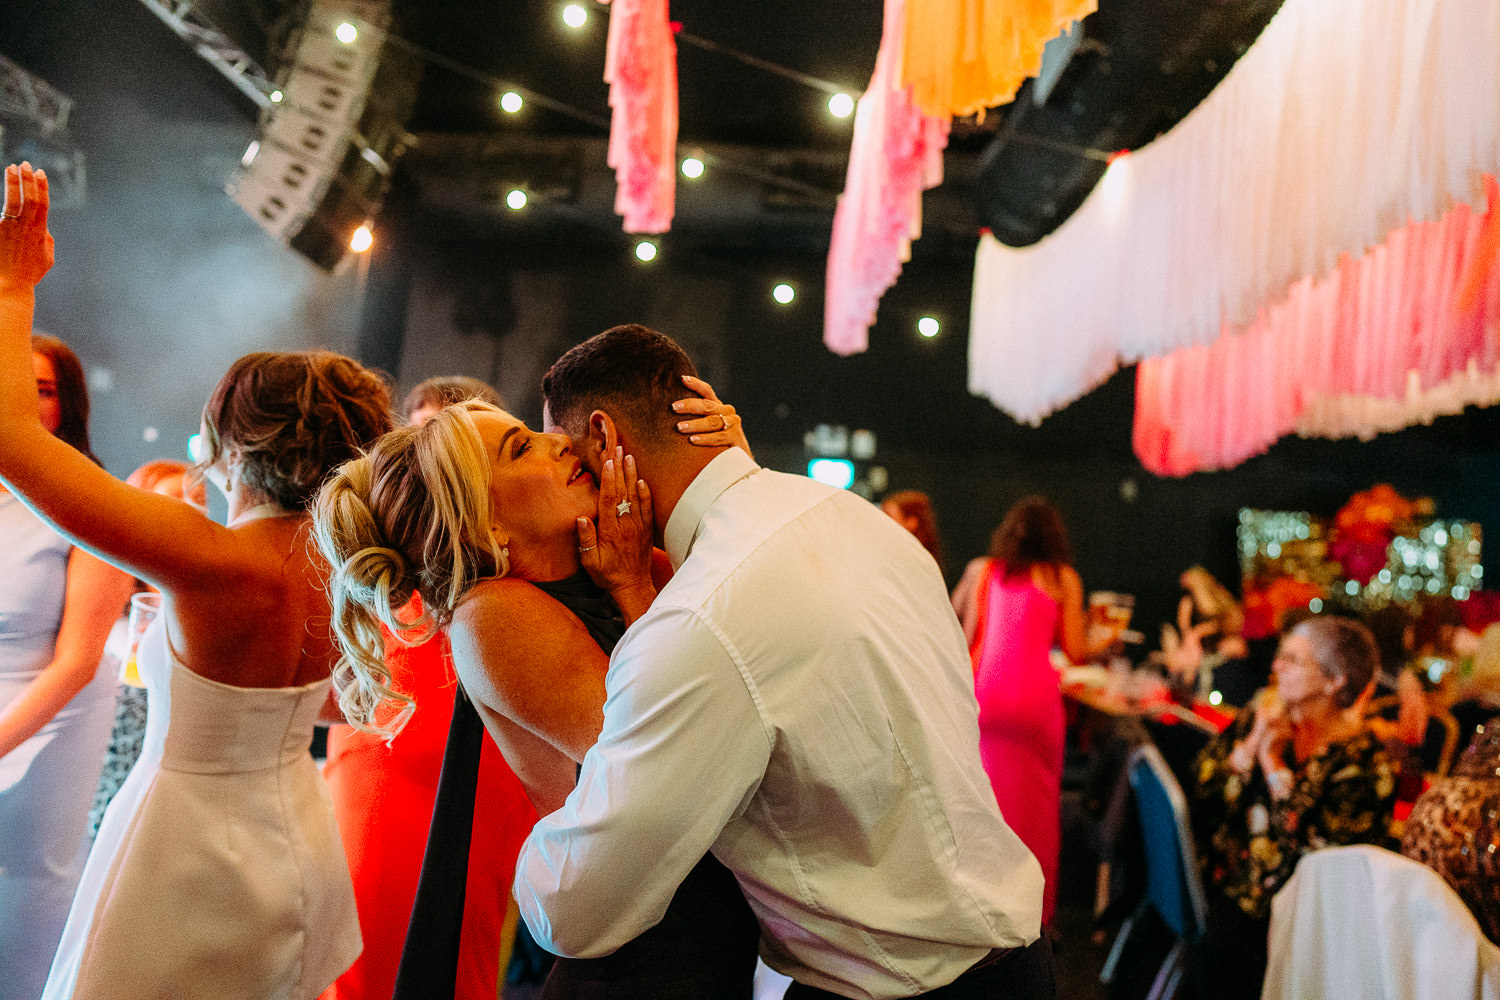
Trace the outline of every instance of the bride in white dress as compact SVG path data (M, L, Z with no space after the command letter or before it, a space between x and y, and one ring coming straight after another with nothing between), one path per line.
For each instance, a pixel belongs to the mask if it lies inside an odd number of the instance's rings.
M298 1000L315 997L357 957L360 944L353 894L328 794L307 752L315 717L327 698L333 662L322 566L312 560L306 503L327 472L389 429L389 395L383 381L347 358L325 352L249 355L233 364L204 407L205 471L228 498L229 525L220 526L189 505L123 484L48 434L39 422L29 343L36 285L53 263L45 176L24 165L6 169L0 233L0 481L69 539L158 587L165 597L160 627L150 635L141 660L151 699L146 752L105 815L47 983L44 998L154 999L167 996Z

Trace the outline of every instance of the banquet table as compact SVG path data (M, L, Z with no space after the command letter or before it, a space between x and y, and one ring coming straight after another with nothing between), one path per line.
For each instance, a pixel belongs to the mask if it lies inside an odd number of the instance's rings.
M1143 670L1116 670L1093 666L1066 668L1062 673L1060 685L1064 697L1084 708L1113 717L1132 717L1164 725L1185 724L1211 737L1225 730L1235 717L1234 711L1197 699L1185 704L1177 701L1159 675Z

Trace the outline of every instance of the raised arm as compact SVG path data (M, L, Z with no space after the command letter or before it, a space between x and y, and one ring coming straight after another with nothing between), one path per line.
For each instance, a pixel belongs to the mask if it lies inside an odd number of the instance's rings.
M24 165L6 168L3 217L0 221L0 479L32 509L75 543L142 578L166 588L216 580L219 566L213 555L234 548L228 533L198 511L172 498L129 487L46 430L38 417L38 397L31 361L31 338L36 286L53 264L53 240L47 229L48 194L45 175Z
M1064 565L1059 567L1058 575L1060 612L1058 623L1058 645L1073 664L1083 664L1089 660L1092 652L1087 641L1087 630L1083 599L1083 588L1079 574L1070 566Z
M659 921L679 884L719 836L726 824L746 807L769 762L773 736L764 728L732 653L717 632L689 612L677 610L648 618L630 631L616 650L604 731L586 759L577 786L562 809L539 820L517 862L516 899L537 941L553 952L580 958L607 955Z
M118 619L134 584L129 576L77 548L69 555L63 613L52 659L13 702L0 711L0 757L5 756L40 730L95 677L112 624Z
M753 458L748 440L743 430L743 421L737 414L734 406L720 401L711 385L704 380L691 376L683 376L684 385L693 395L675 402L672 407L682 418L677 425L678 432L687 435L691 443L702 446L726 446L739 447Z

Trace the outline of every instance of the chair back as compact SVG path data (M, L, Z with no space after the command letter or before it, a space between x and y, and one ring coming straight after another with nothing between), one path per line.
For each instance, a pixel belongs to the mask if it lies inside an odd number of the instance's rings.
M1262 1000L1323 1000L1330 997L1398 997L1402 1000L1493 1000L1500 995L1500 947L1489 941L1459 896L1436 872L1408 858L1368 844L1324 848L1307 853L1299 861L1291 878L1272 900L1267 969Z
M1128 765L1130 781L1135 796L1146 856L1147 882L1146 899L1177 936L1191 943L1201 938L1206 922L1207 906L1197 866L1185 797L1180 786L1156 747L1146 743L1134 750Z

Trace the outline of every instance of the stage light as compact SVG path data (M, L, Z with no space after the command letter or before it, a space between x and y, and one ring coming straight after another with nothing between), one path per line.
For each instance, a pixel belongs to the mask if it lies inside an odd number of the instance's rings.
M795 297L795 289L790 284L784 283L779 283L772 289L772 296L775 301L783 305L791 304Z
M586 9L578 4L568 4L562 10L562 19L568 27L576 29L583 27L587 23L588 15Z
M853 485L855 478L855 470L854 463L846 459L819 458L809 461L806 474L814 480L839 489L848 489Z
M506 206L512 210L519 210L525 207L528 201L528 197L525 191L521 189L511 189L506 196Z
M361 225L352 234L349 245L351 250L357 253L362 253L370 249L373 243L373 237L371 231L367 225Z
M356 5L343 0L313 0L307 7L302 31L294 34L279 58L283 68L274 85L283 99L264 106L254 155L248 151L241 166L226 185L229 195L263 228L320 267L331 272L351 250L351 233L378 215L396 164L415 140L404 130L416 100L422 68L421 58L388 40L389 3L369 2ZM351 8L360 10L359 23L374 30L355 29Z
M636 244L634 250L635 256L642 262L649 262L655 259L658 253L658 249L655 243L644 239Z
M920 335L929 339L935 337L940 331L941 327L940 323L935 317L927 316L922 316L917 323L917 328Z
M690 156L683 159L680 169L683 175L688 178L693 179L701 177L704 172L704 165L703 161L695 157Z
M522 96L518 93L514 91L507 91L500 97L500 106L503 111L512 114L519 112L522 108L524 103Z
M837 93L830 97L827 104L829 112L837 118L847 118L855 111L855 99L848 94L844 93Z

